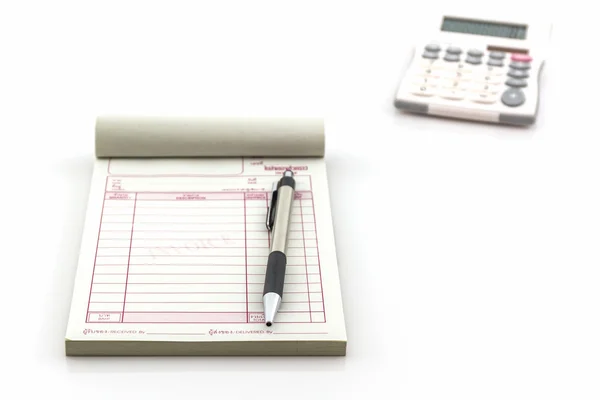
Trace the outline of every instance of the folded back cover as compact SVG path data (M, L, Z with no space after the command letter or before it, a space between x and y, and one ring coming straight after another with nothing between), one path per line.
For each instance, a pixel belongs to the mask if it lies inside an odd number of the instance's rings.
M258 117L248 118L169 116L109 116L97 117L95 133L95 149L97 158L119 158L212 157L323 157L325 153L325 144L324 121L320 118L279 117L275 118Z

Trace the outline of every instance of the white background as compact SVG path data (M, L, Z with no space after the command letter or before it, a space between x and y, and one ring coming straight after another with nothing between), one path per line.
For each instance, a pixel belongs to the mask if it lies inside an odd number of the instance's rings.
M195 2L61 1L3 1L0 6L0 131L2 139L1 269L1 399L54 395L64 399L288 398L501 399L598 399L600 395L600 156L600 130L596 125L599 53L596 16L579 1L534 3L530 1L466 2L461 5L531 13L554 20L551 54L544 72L539 122L529 130L406 115L393 110L393 96L421 18L448 1L225 1ZM320 113L327 118L327 159L349 342L346 358L257 358L67 359L64 355L64 336L93 160L94 116L111 111L251 115L257 114Z

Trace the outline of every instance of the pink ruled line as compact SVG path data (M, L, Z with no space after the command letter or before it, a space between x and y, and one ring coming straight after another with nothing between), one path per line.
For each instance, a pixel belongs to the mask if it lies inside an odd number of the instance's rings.
M201 336L206 334L204 333L187 333L169 332L148 332L147 335L175 335L194 336Z
M246 283L245 281L246 287L246 323L248 323L250 318L248 311L249 311L248 294L248 262L247 239L247 235L246 231L247 227L246 210L246 199L244 196L244 233L245 231L244 238L244 242L246 250L245 251L245 263Z
M170 248L170 246L151 246L153 247L143 246L100 246L100 248L105 249L113 249L128 248L153 249L159 249ZM249 246L245 247L237 246L233 247L227 246L211 246L205 248L214 249L267 249L271 246ZM316 246L288 246L288 248L301 248L307 249L316 248ZM219 239L201 239L206 241L215 240L221 240ZM252 240L268 240L266 239L249 239ZM181 249L181 247L176 247L173 249ZM165 239L167 242L173 239ZM242 240L240 239L232 239L235 240ZM110 239L103 239L106 240L112 240ZM189 239L191 241L195 239ZM119 240L117 239L111 239L114 240Z
M231 214L215 214L211 213L203 214L187 214L169 213L161 214L153 213L151 214L139 214L148 217L146 216L159 217L183 217L187 218L194 217L205 217L234 218L241 218L243 215ZM126 213L118 213L114 214L110 213L106 213L105 216L127 216L132 213L128 212ZM144 209L143 207L138 207L138 211ZM300 215L300 213L292 213L292 215ZM254 216L258 216L265 217L258 214ZM252 208L251 206L247 208ZM253 208L258 208L257 206ZM242 223L241 221L238 223Z
M304 261L306 276L306 286L307 290L309 293L309 300L310 298L310 292L308 274L308 266L306 254L306 250L304 250ZM300 211L300 215L302 226L303 227L304 227L304 219L302 211L302 199L300 199L300 206L301 204ZM305 236L304 232L304 228L303 228L302 237L304 248L306 245ZM310 322L312 322L312 312L310 315ZM310 302L309 303L309 312L311 311Z
M94 281L95 271L98 252L98 248L100 239L102 223L105 201L105 195L104 197L100 217L100 221L98 234L96 251L94 259L94 264L92 272L92 276L90 284L90 291L88 299L88 305L85 320L88 321L89 317L89 312L90 304L92 293ZM108 176L106 177L105 186L106 186L108 182Z
M140 194L159 194L176 195L193 193L195 195L210 195L214 194L223 195L239 195L239 197L226 199L228 201L239 201L243 200L242 195L255 195L266 192L259 191L255 192L241 191L202 191L198 192L194 191L136 191L121 190L117 191L110 190L106 190L105 193L110 193L115 195L119 195L135 193ZM225 199L201 199L192 198L188 199L170 199L173 201L179 201L183 202L192 201L201 201L205 202L214 201L221 201ZM295 193L302 194L304 193L311 194L311 190L300 190ZM142 198L141 201L157 201L154 198L146 199ZM249 200L263 200L259 198L246 198ZM159 175L157 176L164 177L169 175ZM144 177L149 177L152 175L145 175ZM158 201L164 201L166 200L160 199ZM299 178L300 174L295 176Z
M192 276L197 275L204 275L225 276L242 276L246 275L251 276L261 276L265 274L254 273L250 273L246 274L242 273L170 273L166 273L129 273L129 276L138 275L171 275L175 276L180 275L188 275ZM318 271L317 273L286 273L286 275L303 275L301 276L310 275L319 275ZM96 275L127 275L124 273L96 273Z
M156 320L149 322L144 320L144 323L161 324L181 325L196 324L208 324L231 325L240 324L239 321L181 321L161 321ZM287 321L283 322L278 322L278 324L305 324L308 322L300 321ZM92 324L106 324L106 321L87 321L87 323ZM251 324L257 325L261 324L265 325L264 322L258 321L252 321L248 323ZM123 324L135 324L140 322L134 321L124 321ZM322 321L320 322L312 322L312 324L323 324L326 322ZM245 314L242 311L241 314Z
M153 302L135 301L128 301L127 304L245 304L246 301L233 302L221 301L157 301ZM94 301L90 304L121 304L121 301ZM304 304L308 303L308 301L283 301L282 304ZM249 304L263 304L263 301L255 302L250 301ZM311 301L314 303L321 303L321 301Z
M242 229L236 230L177 230L167 230L163 229L159 230L151 230L137 229L136 227L135 232L166 232L189 233L209 233L217 232L221 233L240 232L261 232L266 234L269 233L265 230L246 230ZM129 232L129 229L125 229L109 230L104 229L102 232ZM293 230L295 229L290 229L290 232L302 232L302 229ZM148 240L164 240L164 238L153 239L151 238L142 238ZM191 240L189 239L180 239L174 238L168 240ZM258 222L253 224L259 224ZM114 224L109 222L107 223ZM209 224L212 225L212 223Z
M129 271L131 256L131 247L130 247L128 257L127 272L125 283L124 295L123 306L123 313L125 312L125 308L127 293ZM134 200L133 213L131 225L130 245L131 246L133 239L133 234L135 222L135 214L137 199L137 194L135 194Z
M179 291L177 292L135 292L136 295L145 294L145 295L150 294L161 294L159 295L166 294L212 294L210 295L219 294L238 294L245 293L240 291L236 292L203 292L191 291L185 292ZM93 294L122 294L122 291L94 291ZM294 294L308 294L308 292L297 291L291 292L289 291L285 293ZM249 291L248 294L262 294L262 291ZM311 293L320 294L322 293L312 292Z
M213 258L213 257L217 258L246 258L246 255L199 255L189 254L183 255L179 254L167 255L159 255L149 254L147 255L135 255L131 256L132 258L139 257L148 257L157 258L162 257L173 258L180 257ZM124 257L124 255L100 255L96 258L113 257ZM288 255L287 258L305 258L305 256L294 256ZM180 248L175 248L172 250L183 250ZM263 257L261 256L249 256L252 257ZM205 249L211 249L211 247ZM160 249L165 249L164 247Z
M317 246L317 258L320 278L319 278L321 290L323 304L324 314L324 322L326 322L325 305L325 301L323 291L323 287L321 271L321 265L319 252L318 237L316 219L314 212L313 213L313 218L315 233L315 239ZM310 195L311 199L312 208L314 211L314 196ZM311 188L312 186L312 180L310 180L311 184Z
M167 224L171 225L178 224L176 225L183 224L206 224L207 222L183 222L163 221L145 221L141 222L135 222L138 224ZM226 225L237 224L241 226L242 222L209 222L212 225ZM131 222L104 222L107 224L128 224ZM260 222L250 222L253 224L260 224Z
M176 263L164 264L142 263L132 263L128 265L143 266L156 265L168 267L171 266L217 266L215 267L222 266L243 266L243 264L237 265L239 264L209 264L187 263ZM97 264L97 266L115 266L119 264ZM248 266L254 266L261 267L266 265L264 264L248 264ZM288 266L304 266L304 264L288 264Z
M144 283L136 282L129 282L128 285L180 285L178 284L185 285L194 284L199 285L197 284L208 285L246 285L246 282L187 282L148 282ZM120 283L106 282L96 282L95 285L111 285L118 284ZM126 285L127 287L127 282Z
M240 314L240 313L244 314L247 312L231 311L127 311L126 314L130 314L134 313L136 314L140 313L145 314L158 314L156 313L165 314ZM308 311L281 311L281 310L277 312L280 314L305 314L310 312ZM120 312L110 311L92 311L91 314L120 314Z

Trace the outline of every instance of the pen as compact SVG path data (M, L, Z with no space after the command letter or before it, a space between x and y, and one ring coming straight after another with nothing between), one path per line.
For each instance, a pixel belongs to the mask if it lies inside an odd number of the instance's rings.
M283 291L287 259L286 255L292 206L295 194L295 181L292 170L286 170L281 178L273 189L271 204L267 214L267 228L271 233L271 246L270 253L268 257L263 294L263 302L265 321L267 326L271 326L280 307L283 297Z

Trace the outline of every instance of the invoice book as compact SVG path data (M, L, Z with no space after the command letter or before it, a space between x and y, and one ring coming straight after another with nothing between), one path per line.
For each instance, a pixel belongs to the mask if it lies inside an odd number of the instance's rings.
M67 356L103 355L346 355L346 335L325 163L325 136L323 120L290 118L260 119L125 117L108 116L98 118L96 126L96 157L65 342ZM297 185L292 214L284 297L276 323L270 327L265 326L262 305L262 295L270 238L265 222L273 184L287 167L294 171Z

